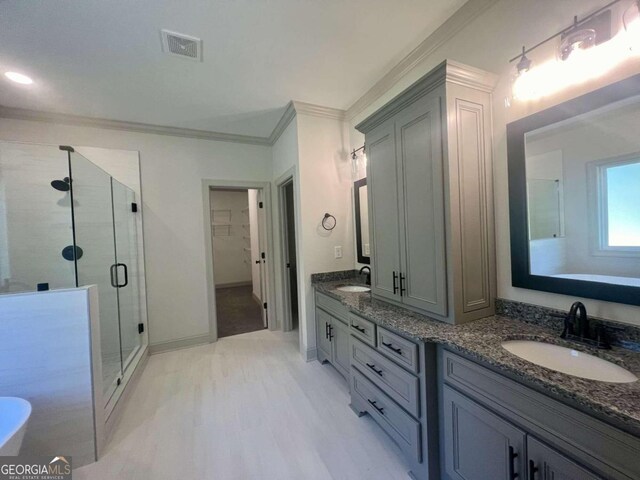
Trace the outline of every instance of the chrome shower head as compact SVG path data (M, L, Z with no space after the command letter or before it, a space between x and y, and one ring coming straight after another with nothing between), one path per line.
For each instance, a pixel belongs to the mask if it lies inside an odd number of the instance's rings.
M51 185L54 189L65 192L70 190L70 177L66 177L62 180L52 180Z

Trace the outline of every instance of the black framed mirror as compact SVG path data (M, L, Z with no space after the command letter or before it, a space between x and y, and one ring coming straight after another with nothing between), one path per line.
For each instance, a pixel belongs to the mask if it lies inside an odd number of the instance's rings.
M370 251L369 228L368 201L368 195L366 178L354 182L354 194L355 216L357 255L357 262L364 264L370 264Z
M640 124L640 74L629 78L511 123L507 127L511 248L512 285L518 287L634 305L640 305L640 136L637 129Z

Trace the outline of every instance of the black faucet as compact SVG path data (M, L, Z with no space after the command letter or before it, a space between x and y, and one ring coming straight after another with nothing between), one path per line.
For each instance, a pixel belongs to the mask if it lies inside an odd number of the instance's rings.
M366 268L367 272L365 283L367 285L371 285L371 270L369 266L364 266L359 270L359 274L362 275L363 272Z
M585 305L581 302L574 302L565 318L564 327L564 331L560 338L567 338L567 336L579 336L581 339L588 338L589 334L589 322Z
M550 314L555 317L563 318L564 322L564 327L561 338L581 343L603 349L607 349L611 348L601 324L597 324L593 332L591 328L591 323L587 315L586 307L583 303L578 301L573 303L567 314Z

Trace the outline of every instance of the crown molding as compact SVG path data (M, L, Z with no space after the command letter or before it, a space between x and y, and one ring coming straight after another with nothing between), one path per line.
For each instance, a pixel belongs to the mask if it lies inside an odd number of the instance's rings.
M382 96L426 58L432 54L446 42L457 34L466 26L479 15L494 5L499 0L469 0L448 19L377 82L346 111L346 119L351 120Z
M294 107L294 102L290 101L287 106L280 119L274 128L271 134L268 139L270 145L274 145L291 122L296 116L296 111Z
M346 117L346 112L343 110L302 102L298 101L292 101L293 106L297 114L302 114L340 120L344 120Z
M498 79L496 75L473 67L469 67L460 63L449 60L445 60L382 107L354 127L362 133L367 133L423 96L447 83L451 83L490 93L492 92Z
M499 77L492 73L473 67L451 60L446 60L446 81L452 83L468 87L488 93L492 93L498 82Z
M225 133L194 129L164 126L143 123L103 119L91 117L33 110L3 106L0 106L0 118L45 122L124 131L192 138L245 144L271 146L270 137L263 137Z

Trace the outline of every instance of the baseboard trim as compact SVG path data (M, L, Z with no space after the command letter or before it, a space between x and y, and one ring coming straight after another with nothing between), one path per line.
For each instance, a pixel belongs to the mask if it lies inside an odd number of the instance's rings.
M303 354L303 356L306 362L310 362L317 359L317 348L309 348L311 349L306 349Z
M248 286L252 286L252 282L250 281L246 281L242 282L237 282L221 284L216 284L215 287L216 289L225 288L241 287Z
M149 354L152 355L180 349L187 348L198 345L207 344L211 342L210 334L204 334L172 341L163 342L155 344L149 345Z

